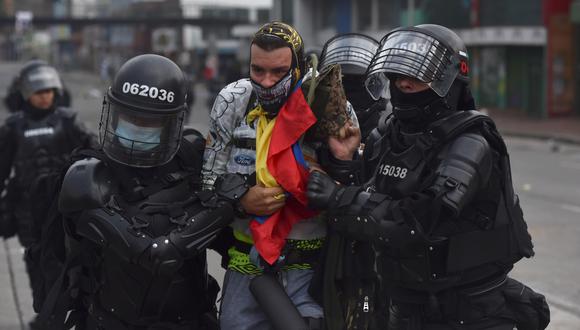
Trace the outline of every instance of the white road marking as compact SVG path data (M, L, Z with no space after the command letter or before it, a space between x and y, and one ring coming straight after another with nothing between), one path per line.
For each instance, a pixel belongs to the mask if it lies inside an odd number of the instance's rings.
M560 204L560 207L563 209L577 213L580 213L580 206L568 204Z

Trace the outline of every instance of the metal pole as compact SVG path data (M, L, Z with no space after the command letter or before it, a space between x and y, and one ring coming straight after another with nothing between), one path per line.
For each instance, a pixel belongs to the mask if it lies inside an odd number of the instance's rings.
M12 290L13 298L21 330L26 330L23 319L23 315L17 291L16 284L15 276L13 266L13 264L10 252L10 248L6 239L3 239L4 250L5 250L8 268L11 288Z

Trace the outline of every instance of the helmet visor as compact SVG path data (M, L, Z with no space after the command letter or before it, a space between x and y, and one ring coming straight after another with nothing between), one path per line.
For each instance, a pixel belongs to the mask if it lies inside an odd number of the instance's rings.
M327 42L323 49L321 56L321 71L332 64L337 64L341 65L343 73L350 74L364 74L369 66L379 46L377 41L367 36L358 34L348 34L335 37Z
M103 107L99 132L100 142L104 152L112 159L123 164L136 167L152 167L162 165L170 161L178 150L181 136L184 112L161 114L146 113L132 110L114 102L106 101Z
M419 31L407 30L399 30L388 35L383 40L381 45L369 68L367 79L376 80L375 75L394 74L408 76L429 84L430 88L440 96L446 95L454 79L456 78L459 68L451 51L442 43L430 36Z

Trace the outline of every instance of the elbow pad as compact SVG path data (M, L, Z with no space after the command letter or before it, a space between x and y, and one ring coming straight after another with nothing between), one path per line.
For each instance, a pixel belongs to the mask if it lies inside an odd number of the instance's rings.
M451 143L445 158L441 163L437 172L438 174L433 185L430 190L437 195L442 194L442 203L451 211L454 216L458 216L462 211L464 207L473 197L481 187L485 185L489 178L492 170L492 151L487 141L480 135L469 133L461 136Z
M233 218L234 214L232 205L227 202L219 202L217 208L205 210L192 217L188 222L185 227L171 232L169 236L169 240L179 251L185 257L189 257L197 254L208 246L218 235L223 228L230 224Z
M233 217L233 210L230 203L220 202L217 208L203 211L192 217L185 226L174 230L167 236L162 236L153 240L149 249L149 253L145 253L139 263L154 272L169 275L174 273L180 269L184 261L197 255L207 247L217 236L222 228L228 225L231 221Z

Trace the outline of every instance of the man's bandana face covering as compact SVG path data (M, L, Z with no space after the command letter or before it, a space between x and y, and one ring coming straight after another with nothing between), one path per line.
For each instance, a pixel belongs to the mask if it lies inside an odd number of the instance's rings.
M265 88L256 82L251 79L251 83L259 101L263 109L267 112L271 114L276 114L278 111L286 101L289 95L292 84L292 75L290 71L273 86L269 88Z
M140 151L147 151L159 146L161 134L163 127L140 127L119 118L115 133L119 138L120 143L125 147L129 149L131 148Z

